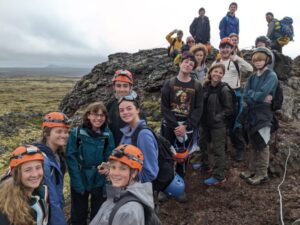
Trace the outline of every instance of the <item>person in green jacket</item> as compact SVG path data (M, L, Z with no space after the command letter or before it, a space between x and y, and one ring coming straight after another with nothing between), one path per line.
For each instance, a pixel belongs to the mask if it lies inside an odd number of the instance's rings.
M105 200L104 191L106 180L104 176L98 173L97 168L102 162L106 162L108 158L115 146L113 136L107 125L108 115L106 108L102 102L95 102L87 106L82 118L83 121L81 126L76 127L71 130L66 150L66 159L70 176L71 190L71 225L83 225L87 224L89 204L89 200L91 203L90 222L98 211L100 207Z

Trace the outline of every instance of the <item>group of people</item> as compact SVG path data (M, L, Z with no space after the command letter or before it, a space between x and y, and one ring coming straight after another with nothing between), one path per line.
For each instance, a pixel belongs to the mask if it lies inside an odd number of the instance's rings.
M195 26L202 24L204 30L210 31L209 19L204 16L205 11L202 7L199 12L201 18L191 24L191 33L199 44L193 45L178 58L179 70L177 76L166 80L161 90L161 135L169 144L174 156L175 166L170 175L162 178L167 180L167 184L159 188L155 185L161 169L159 162L160 144L158 138L147 125L138 95L133 89L134 80L131 72L125 69L117 70L112 79L114 95L107 103L95 102L88 105L82 115L82 123L78 126L71 128L69 119L62 112L51 112L43 117L41 140L30 145L19 146L12 152L7 173L1 178L0 189L0 224L36 225L66 225L67 221L64 212L64 200L63 196L64 176L67 169L70 176L71 202L71 211L70 224L84 225L89 221L91 225L145 224L146 209L154 210L156 200L163 201L172 196L179 202L186 202L188 198L184 188L184 179L188 170L190 151L202 152L198 162L191 167L203 171L208 177L202 182L208 186L226 183L226 173L225 169L227 141L227 132L235 152L235 160L240 161L243 157L246 143L244 139L246 133L251 149L248 168L239 175L253 186L268 181L269 145L273 115L271 107L277 86L277 75L273 70L274 56L270 50L270 40L264 36L258 37L255 43L257 48L252 53L252 65L245 61L238 53L238 28L232 33L220 28L221 40L219 44L219 56L209 68L205 61L208 51L209 35L199 37L204 31L196 31ZM230 3L228 15L221 20L220 27L232 20L230 24L234 26L239 24L234 14L237 8L237 3ZM182 47L179 31L173 31L168 37L177 32L178 36L172 47ZM241 74L251 73L243 89ZM129 196L135 200L125 201L120 205L121 200Z

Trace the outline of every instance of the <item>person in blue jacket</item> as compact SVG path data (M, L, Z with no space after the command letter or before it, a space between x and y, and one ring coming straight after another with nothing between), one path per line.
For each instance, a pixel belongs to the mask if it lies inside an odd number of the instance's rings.
M88 105L84 112L82 119L83 121L81 125L72 129L70 135L66 149L66 160L70 176L71 190L71 225L86 225L89 212L89 200L90 202L90 216L89 220L91 221L98 211L105 199L104 195L105 181L105 176L98 173L97 167L103 162L107 162L108 158L115 146L113 136L107 125L108 115L106 108L102 102L95 102Z
M147 182L151 182L155 180L158 174L159 169L158 164L158 145L156 139L153 134L149 129L142 129L139 133L137 139L137 146L142 152L144 156L144 162L142 171L138 174L139 180L143 183ZM120 144L132 144L132 136L137 128L140 126L145 126L146 122L140 119L140 108L139 104L137 100L131 96L123 96L119 101L119 109L120 117L127 125L120 129L123 134Z
M257 185L268 181L268 171L270 150L269 149L269 143L271 136L271 130L273 115L271 108L272 101L274 97L278 83L277 74L266 66L272 62L272 54L269 49L262 47L254 49L252 56L252 61L257 71L251 75L248 80L244 92L244 100L247 105L245 112L247 112L245 127L247 131L251 148L249 159L249 164L248 169L240 174L241 178L245 179L250 185Z
M229 6L229 12L225 15L227 16L223 17L219 24L220 38L221 39L225 38L226 37L230 37L228 36L232 33L239 35L239 19L235 16L235 12L236 12L238 6L236 2L232 2Z
M49 225L68 225L63 211L64 203L63 188L64 182L63 182L66 169L64 155L64 147L67 143L69 135L69 119L63 113L59 112L52 112L44 116L42 126L43 129L42 134L42 138L40 142L34 144L43 152L44 158L44 183L48 186L50 207L50 212Z

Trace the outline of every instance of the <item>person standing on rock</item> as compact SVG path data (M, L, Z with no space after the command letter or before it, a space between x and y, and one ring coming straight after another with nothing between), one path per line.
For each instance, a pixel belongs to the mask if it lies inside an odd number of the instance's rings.
M119 146L123 133L119 129L123 127L127 124L120 118L120 115L118 109L118 103L119 99L125 96L130 96L138 99L138 95L137 94L133 89L133 77L131 72L127 70L123 70L121 69L116 71L112 80L113 83L114 97L107 102L106 106L108 113L108 125L113 135L114 139L114 143ZM145 118L144 114L140 115L143 119Z
M177 152L177 157L178 162L176 168L176 172L182 177L184 177L186 170L188 153L193 145L193 132L198 131L203 108L203 96L201 83L190 76L191 72L197 67L197 61L192 53L187 52L183 54L179 66L179 72L177 76L166 81L165 82L162 89L161 102L161 111L163 119L162 123L161 132L162 136L166 138L173 145ZM176 199L180 202L186 202L187 198L185 192Z
M66 218L63 211L64 205L63 187L64 185L64 176L66 169L65 159L64 152L64 148L67 142L69 135L70 122L66 115L60 112L51 112L44 116L42 126L42 137L40 143L33 143L43 152L44 158L44 181L48 188L49 192L50 210L50 214L49 225L67 225Z
M236 10L237 12L237 8L238 6L236 2L232 2L229 6L229 11L225 17L223 17L219 24L220 38L221 39L222 39L229 36L231 33L235 33L235 34L239 35L239 20L235 15Z
M240 177L246 180L250 185L257 185L268 181L268 171L270 150L269 149L269 143L271 136L271 130L273 115L271 108L272 98L273 100L278 82L276 73L266 67L272 62L272 55L269 49L261 47L254 50L252 56L252 62L255 67L256 72L251 75L247 82L244 92L244 100L247 106L245 110L247 127L247 131L251 148L248 170L241 173Z
M49 203L47 187L43 182L44 171L43 166L44 157L41 151L36 146L30 145L24 145L17 148L12 152L9 167L8 173L2 177L0 188L0 225L46 225L48 224L49 208Z
M205 9L202 7L198 10L199 16L193 20L192 24L191 24L189 29L190 33L194 38L196 42L196 44L200 43L205 45L210 43L210 22L208 17L206 16L205 15Z
M71 195L71 225L86 225L90 207L90 214L89 221L91 221L98 211L105 199L105 186L106 180L104 176L98 173L97 166L104 162L106 162L111 152L115 148L113 136L107 125L108 121L108 114L103 102L95 102L88 105L84 112L82 119L83 121L81 125L72 129L70 135L66 149L66 160L70 177Z

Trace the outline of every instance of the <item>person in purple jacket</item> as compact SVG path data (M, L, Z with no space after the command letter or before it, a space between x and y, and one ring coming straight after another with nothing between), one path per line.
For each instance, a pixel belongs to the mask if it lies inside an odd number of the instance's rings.
M138 174L139 180L143 183L147 182L151 182L155 180L157 176L159 171L158 162L158 145L156 139L153 134L151 130L147 129L142 129L138 134L136 146L141 150L144 156L144 160L143 167L142 171ZM120 129L123 134L120 144L132 144L132 137L136 129L140 126L145 126L146 124L145 120L140 120L140 112L141 112L139 104L137 100L131 96L123 96L119 101L119 109L120 117L127 125Z

